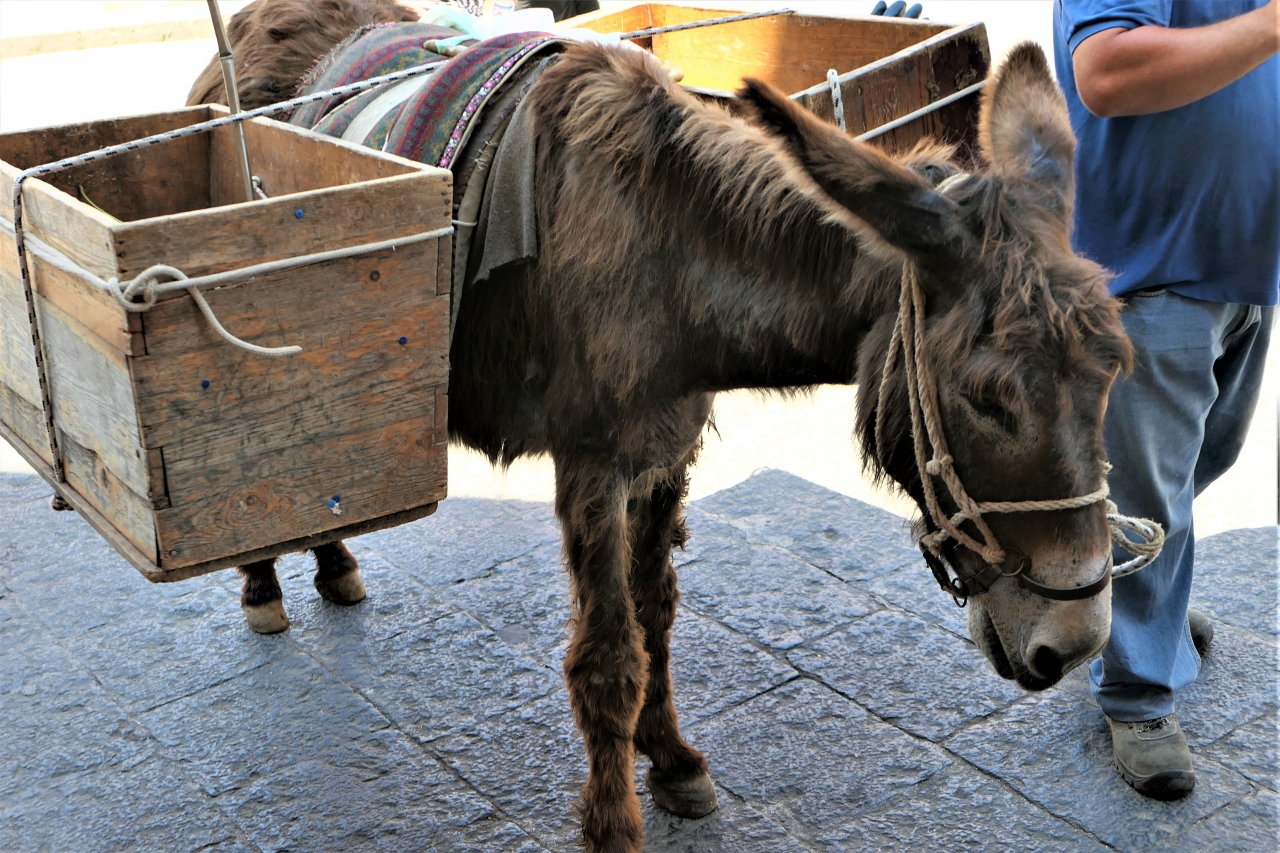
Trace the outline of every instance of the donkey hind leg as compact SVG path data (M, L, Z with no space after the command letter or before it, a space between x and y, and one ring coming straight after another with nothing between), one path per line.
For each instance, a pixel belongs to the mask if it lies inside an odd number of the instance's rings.
M669 667L671 633L679 597L676 574L671 562L672 544L683 543L685 533L681 514L686 482L685 466L681 465L678 472L662 477L648 496L637 499L629 510L632 549L630 587L649 665L645 697L635 734L634 745L654 762L645 780L656 806L684 818L700 818L717 808L717 798L705 756L681 737L674 705Z
M628 483L607 464L595 467L575 459L569 464L556 460L557 513L560 518L573 591L574 615L571 642L564 668L571 703L588 755L588 777L578 806L584 845L589 853L637 853L643 845L643 826L634 781L634 734L644 695L646 662L627 579L629 564L625 502Z
M249 627L257 633L270 634L286 630L289 626L289 620L283 606L281 589L275 571L275 558L249 563L236 569L243 579L241 605Z
M367 593L360 575L357 561L341 540L316 546L311 549L315 558L317 569L314 584L322 598L336 604L346 606L353 605L363 600Z

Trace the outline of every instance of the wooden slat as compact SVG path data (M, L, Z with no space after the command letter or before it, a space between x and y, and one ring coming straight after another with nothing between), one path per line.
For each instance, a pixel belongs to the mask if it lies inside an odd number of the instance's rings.
M131 383L125 356L55 305L40 298L41 326L49 367L55 421L60 429L82 446L101 457L101 463L140 497L148 495L147 468L142 452Z
M178 568L297 537L339 528L345 524L377 517L438 500L445 492L445 446L429 443L435 424L433 412L426 412L424 417L386 427L301 444L287 452L217 466L196 460L166 463L174 506L157 513L162 568ZM174 493L174 482L187 483L196 492L201 482L207 483L207 497L193 504L181 504ZM343 516L332 515L326 503L333 494L340 494Z
M32 178L23 183L24 228L27 233L49 244L92 273L105 279L116 275L115 249L110 229L113 219L41 180ZM6 163L0 162L0 184L11 186L19 173ZM11 221L11 208L4 216Z
M685 71L684 85L710 89L733 90L740 86L742 76L757 76L789 95L825 81L827 70L833 68L842 74L926 40L948 28L944 25L912 20L875 18L861 19L827 18L808 15L787 15L755 19L653 36L653 53ZM660 5L654 11L655 24L662 26L690 22L732 14L725 11Z
M17 266L16 247L7 235L0 234L0 382L8 386L14 394L39 408L41 400L25 297Z
M112 469L112 462L105 456L83 446L59 428L59 448L64 459L67 484L78 493L91 505L131 544L151 562L156 562L156 535L154 517L151 501L137 493L130 485L123 482Z
M451 211L452 181L448 171L435 170L387 178L354 186L319 190L252 203L240 204L114 226L113 232L122 279L129 279L153 264L162 263L177 267L190 277L264 262L420 233L447 225Z
M183 567L166 570L153 566L143 566L139 561L131 560L148 580L159 583L180 581L228 568L247 564L305 550L320 545L356 537L409 523L433 514L438 509L438 501L356 523L344 525L324 532L296 538L268 546Z
M41 298L61 308L66 314L75 318L106 343L126 355L144 355L141 314L126 311L116 298L103 289L44 261L30 254L28 260L36 290Z
M402 158L266 118L260 118L244 123L246 139L253 174L261 178L264 190L270 198L425 172L422 165ZM210 187L210 204L216 206L244 202L234 128L224 127L210 132L211 155L209 161Z
M39 406L28 401L18 394L8 385L0 382L0 424L10 430L14 439L24 444L30 452L47 466L51 465L51 454L43 414Z

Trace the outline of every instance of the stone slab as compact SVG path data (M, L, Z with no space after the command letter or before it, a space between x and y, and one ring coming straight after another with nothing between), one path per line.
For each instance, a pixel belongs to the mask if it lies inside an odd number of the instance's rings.
M68 650L92 671L128 711L144 711L227 680L284 656L295 647L286 635L257 635L247 627L236 597L220 587L212 585L164 601L163 613L122 614L108 623L68 639Z
M419 623L391 637L352 644L338 642L308 649L319 662L368 700L403 731L424 742L472 727L478 722L543 696L563 682L560 675L513 647L468 614L455 612L432 621Z
M785 650L877 610L879 606L870 596L780 548L766 545L750 545L722 550L713 560L690 563L681 569L680 582L684 604L698 613L721 622L771 648Z
M1280 625L1277 618L1278 575L1280 571L1280 555L1277 544L1280 527L1263 527L1228 531L1196 542L1195 571L1191 602L1215 619L1273 637L1280 635Z
M1070 851L1074 853L1103 853L1110 849L1088 834L1026 799L1007 785L959 761L911 789L856 817L847 827L848 850L885 851L935 850L973 853Z
M361 771L382 764L399 735L375 708L305 654L296 652L238 677L161 706L142 715L141 720L170 758L180 763L210 797L249 785L254 780L324 754L326 762Z
M1151 849L1151 853L1159 851L1194 851L1198 853L1241 853L1245 851L1273 851L1280 847L1280 796L1273 791L1264 790L1239 801L1232 803L1174 838Z
M332 762L324 755L288 767L218 797L218 803L263 851L408 851L439 850L454 853L536 853L544 849L404 735L398 735L380 766L360 768Z
M693 561L710 558L715 554L728 548L740 547L748 543L746 534L728 521L702 508L696 503L686 505L685 514L688 540L683 548L673 548L672 558L673 564L678 568Z
M1101 712L1060 689L1028 698L984 721L963 730L945 742L946 747L988 773L1001 778L1033 802L1085 829L1103 842L1122 850L1146 850L1160 845L1231 802L1253 791L1248 780L1221 764L1199 755L1196 763L1197 783L1193 794L1177 802L1162 802L1145 798L1127 785L1113 766L1109 729Z
M961 725L987 716L1026 695L1016 684L999 678L984 657L973 645L910 615L895 611L881 611L845 626L832 633L789 651L786 658L798 669L817 678L885 720L913 734L938 742L956 731Z
M953 762L943 750L908 735L868 713L854 703L810 679L797 679L689 728L689 739L707 754L713 776L723 788L757 808L804 843L824 849L854 845L850 824L859 814L909 791Z
M696 507L721 517L743 530L751 541L786 548L808 562L849 581L865 581L919 558L919 550L912 545L907 523L901 517L846 496L828 490L781 470L765 470L737 485L697 501Z
M452 498L442 502L435 513L410 524L366 535L352 541L381 553L390 563L407 571L429 586L446 585L483 575L497 565L527 553L541 545L559 541L560 531L549 503L498 501L465 498Z
M918 558L909 563L866 582L861 587L888 603L948 631L967 642L971 642L968 626L968 608L958 607L953 598L942 591L925 563Z
M1240 773L1256 783L1280 792L1280 715L1274 710L1253 721L1236 729L1224 737L1201 749L1200 753L1221 763Z
M1177 699L1177 712L1192 750L1220 738L1232 730L1279 706L1280 675L1277 671L1277 647L1274 641L1230 624L1216 625L1213 642L1201 661L1201 670L1196 682L1179 692Z
M163 759L154 757L123 771L112 768L67 774L41 787L27 790L15 801L7 801L0 813L0 848L9 853L32 853L48 851L74 851L78 853L138 853L202 851L214 845L234 841L235 829L220 810Z

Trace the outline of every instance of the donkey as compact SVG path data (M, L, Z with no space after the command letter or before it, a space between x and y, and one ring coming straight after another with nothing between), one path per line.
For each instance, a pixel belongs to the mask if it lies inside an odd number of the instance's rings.
M1063 100L1039 48L1025 43L1013 51L984 91L980 133L981 169L963 176L945 148L926 146L891 157L819 121L764 84L748 80L732 110L695 99L643 52L572 45L527 94L535 116L538 258L497 271L463 299L451 350L449 436L503 465L527 454L550 453L556 470L556 509L572 586L572 641L564 666L573 711L586 745L590 770L579 808L586 850L638 852L644 840L632 769L636 750L652 759L647 785L657 805L680 816L700 817L717 807L707 759L680 735L669 670L669 641L679 595L670 551L687 540L682 511L689 471L716 392L739 388L796 390L823 383L861 384L855 421L866 465L926 506L926 475L916 460L903 358L886 368L903 276L913 270L925 300L920 349L937 379L937 410L951 443L954 469L977 500L1063 498L1093 491L1106 475L1100 425L1110 384L1131 358L1104 270L1069 249L1074 145ZM1110 589L1069 602L1037 596L999 567L987 590L973 598L968 627L996 672L1031 689L1044 689L1101 648L1109 635ZM992 532L1039 584L1078 590L1109 570L1111 543L1102 504L987 518ZM981 555L950 540L940 548L941 560L965 578L990 569ZM919 532L934 533L936 524L926 511Z

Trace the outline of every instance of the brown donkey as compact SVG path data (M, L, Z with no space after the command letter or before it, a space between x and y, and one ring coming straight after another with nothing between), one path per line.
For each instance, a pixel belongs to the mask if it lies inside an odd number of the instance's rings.
M741 117L694 99L643 53L589 46L570 47L528 94L536 117L538 257L468 289L451 350L450 436L504 465L525 454L550 453L556 469L556 504L573 591L572 641L564 672L590 764L580 809L583 838L589 851L638 851L643 829L632 772L635 750L653 760L647 784L656 804L681 816L702 816L717 804L707 761L679 732L669 673L669 639L679 595L669 552L686 539L682 515L687 475L716 392L737 388L795 389L822 383L861 383L857 422L868 464L923 503L900 358L879 391L905 265L917 270L927 306L922 335L957 473L976 500L1065 498L1094 491L1104 479L1101 421L1108 388L1129 357L1103 270L1070 252L1073 142L1063 102L1038 47L1017 47L985 91L981 133L984 168L966 177L936 148L892 158L822 123L761 83L740 92ZM1038 597L1008 577L974 598L969 625L975 641L1000 674L1033 689L1046 687L1101 648L1109 633L1110 590L1074 602ZM1068 589L1086 586L1108 570L1111 545L1102 504L1076 509L988 517L1006 551L1029 560L1036 582ZM969 577L987 566L980 556L950 542L942 555L958 573ZM264 563L255 577L275 576Z

